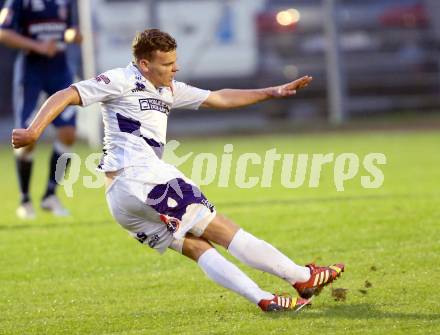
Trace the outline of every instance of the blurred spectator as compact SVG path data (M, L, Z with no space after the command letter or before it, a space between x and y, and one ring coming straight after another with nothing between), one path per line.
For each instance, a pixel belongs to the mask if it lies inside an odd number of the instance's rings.
M72 2L51 0L46 1L38 0L27 1L17 0L8 0L0 13L0 42L11 48L20 50L14 69L14 105L15 127L27 128L38 102L39 94L43 91L49 95L67 87L72 83L72 74L67 64L66 49L66 43L80 43L82 38L72 18ZM75 132L76 110L72 108L68 108L52 122L57 128L57 137L50 160L49 169L49 180L40 206L58 216L63 216L68 214L67 210L62 206L55 194L56 184L56 166L58 160L64 152L70 151L70 146L75 142ZM33 145L16 151L16 163L21 195L21 203L17 210L17 217L24 219L31 219L35 217L35 212L29 194L29 188L33 161L32 157Z

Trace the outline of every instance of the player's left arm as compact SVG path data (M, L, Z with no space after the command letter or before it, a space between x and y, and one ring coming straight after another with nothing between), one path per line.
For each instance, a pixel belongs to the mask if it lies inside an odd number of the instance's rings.
M81 105L81 99L77 89L70 87L57 92L48 98L42 106L28 128L24 129L13 129L12 134L12 144L14 148L19 148L34 144L42 134L45 128L69 105Z
M211 92L207 99L201 104L201 107L222 109L242 107L254 104L271 99L288 97L295 95L297 90L307 87L312 80L312 76L304 76L296 80L279 86L257 89L251 89L247 90L237 89L224 89Z

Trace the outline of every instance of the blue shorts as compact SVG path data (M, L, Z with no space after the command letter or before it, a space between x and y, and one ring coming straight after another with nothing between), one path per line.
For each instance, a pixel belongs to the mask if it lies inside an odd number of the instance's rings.
M41 92L45 92L49 96L60 90L67 88L72 84L72 76L69 70L53 72L56 74L47 73L36 75L32 73L19 73L20 71L16 69L13 91L13 96L15 123L15 127L20 128L24 128L28 127L37 111L35 110ZM55 127L76 126L76 107L69 106L56 118L51 122Z

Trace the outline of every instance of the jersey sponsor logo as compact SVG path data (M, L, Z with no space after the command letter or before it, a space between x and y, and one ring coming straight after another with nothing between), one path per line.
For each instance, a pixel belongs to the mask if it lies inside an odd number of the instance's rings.
M105 84L109 84L111 82L109 78L105 75L103 74L101 74L94 78L98 82L104 82Z
M30 34L35 35L33 34L50 33L57 33L64 32L64 31L67 27L66 23L58 22L42 22L38 23L34 23L30 24L28 29Z
M142 99L139 99L139 104L142 111L148 110L152 110L160 112L165 114L168 115L170 111L170 107L162 101L158 99L150 98L146 98Z

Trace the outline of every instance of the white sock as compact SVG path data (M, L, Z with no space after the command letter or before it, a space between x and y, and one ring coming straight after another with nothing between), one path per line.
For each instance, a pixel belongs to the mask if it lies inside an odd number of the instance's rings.
M198 264L210 279L211 279L218 284L241 295L250 301L256 304L262 299L271 299L274 297L271 293L261 290L255 282L253 281L236 266L227 260L212 247L201 255L198 260Z
M310 279L310 270L306 267L297 265L278 250L268 243L255 237L241 229L240 229L233 238L227 250L235 257L242 262L252 267L265 272L270 273L283 279L292 284L296 282L304 282Z

